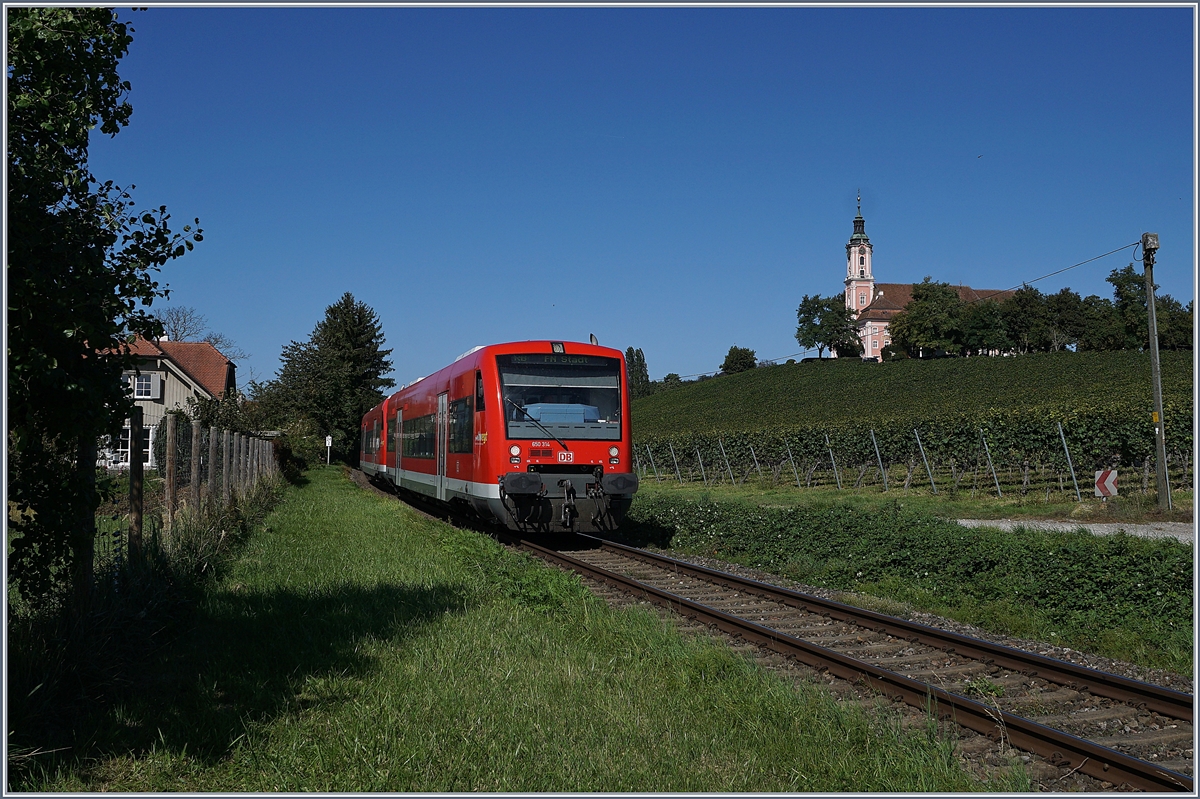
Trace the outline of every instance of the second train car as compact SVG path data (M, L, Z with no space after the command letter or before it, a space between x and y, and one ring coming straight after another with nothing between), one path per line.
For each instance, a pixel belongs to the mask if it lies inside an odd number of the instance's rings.
M400 389L366 414L362 419L360 461L363 471L411 492L471 509L482 518L521 532L611 531L621 523L639 484L633 465L630 405L623 355L618 350L577 342L528 341L478 347L460 356L451 365Z

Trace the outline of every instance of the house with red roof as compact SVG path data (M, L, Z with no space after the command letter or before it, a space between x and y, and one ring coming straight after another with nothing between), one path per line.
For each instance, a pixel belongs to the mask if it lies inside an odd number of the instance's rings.
M208 342L188 342L163 339L152 341L139 338L129 346L137 361L135 368L124 374L135 402L143 409L144 447L144 461L148 467L154 468L152 438L159 423L169 410L188 409L188 399L217 399L236 389L236 365ZM108 452L108 465L113 468L128 467L130 434L127 422L116 450Z

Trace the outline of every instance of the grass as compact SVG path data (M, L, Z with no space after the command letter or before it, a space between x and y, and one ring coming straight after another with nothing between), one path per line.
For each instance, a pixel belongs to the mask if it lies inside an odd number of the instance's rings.
M785 683L713 640L683 638L671 626L643 608L613 609L587 592L576 579L503 549L486 537L426 519L396 502L360 491L335 467L311 470L307 486L293 487L230 571L211 589L188 628L178 634L127 699L96 714L70 751L30 759L10 789L48 791L919 791L1028 790L1020 768L1005 769L997 781L982 785L962 771L949 741L934 725L902 730L893 715L837 706L818 686Z
M1083 502L1076 501L1073 489L1070 493L1031 491L1024 496L1010 490L1002 497L963 490L953 491L943 486L935 496L925 487L903 490L901 481L893 481L891 490L884 493L878 485L855 489L848 486L842 490L824 487L797 488L794 484L753 477L738 485L722 484L681 483L664 474L661 481L646 476L640 481L639 494L646 496L669 496L699 500L739 501L759 506L815 508L847 507L866 512L883 510L898 501L911 510L952 519L994 519L1075 521L1082 525L1097 523L1144 523L1162 521L1190 522L1193 518L1193 491L1172 490L1173 511L1159 512L1154 494L1127 493L1103 502L1081 486Z

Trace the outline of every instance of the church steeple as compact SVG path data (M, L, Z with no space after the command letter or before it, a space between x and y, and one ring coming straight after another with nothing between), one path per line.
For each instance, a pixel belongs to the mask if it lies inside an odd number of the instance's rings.
M872 270L872 262L873 248L869 239L865 232L865 221L861 213L861 194L859 194L856 216L853 221L853 232L846 246L847 258L847 268L845 280L846 288L846 306L857 314L872 302L874 280Z

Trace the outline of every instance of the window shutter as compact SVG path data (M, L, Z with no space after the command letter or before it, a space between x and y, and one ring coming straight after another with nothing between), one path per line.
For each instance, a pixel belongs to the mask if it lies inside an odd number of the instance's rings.
M161 399L161 376L157 374L151 374L151 378L150 399Z

